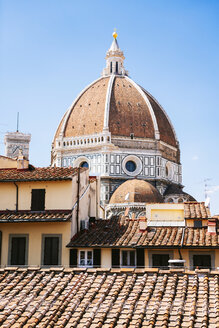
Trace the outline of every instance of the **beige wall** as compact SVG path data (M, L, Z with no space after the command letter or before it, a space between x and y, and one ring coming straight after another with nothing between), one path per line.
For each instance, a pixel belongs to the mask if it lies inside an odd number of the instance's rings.
M18 160L14 159L8 157L2 156L0 154L0 169L11 168L17 168L17 161Z
M59 223L61 222L53 223L45 223L8 223L0 224L0 229L2 232L2 240L1 263L2 266L8 265L9 234L29 234L28 259L28 265L34 265L41 266L42 239L43 234L62 234L61 264L64 266L69 266L69 249L66 248L67 243L69 243L70 239L70 227L71 223L67 222Z
M208 252L212 254L212 250L215 258L215 268L219 267L219 249L211 250L212 249L205 249L201 250L197 249L181 249L182 258L186 261L185 266L186 268L190 269L191 265L189 257L189 251L194 252L201 253L203 252L208 253ZM173 253L173 259L180 259L180 257L178 249L165 249L161 248L163 249L145 249L145 267L149 267L149 253L158 252L162 253L163 252L168 252ZM111 266L111 249L109 248L105 248L101 249L101 267L104 268L110 268Z
M151 210L151 220L160 221L158 220L166 221L164 220L171 221L183 221L184 219L184 211L179 209L155 209Z
M15 210L16 208L16 188L14 184L12 183L0 183L0 210L4 210L8 209L11 210Z
M104 268L111 268L111 249L107 248L103 248L102 250L101 248L101 267Z
M17 182L18 188L18 210L31 210L31 189L46 189L45 202L45 210L54 209L59 209L57 210L66 209L72 209L72 180L62 181L22 182ZM9 183L0 183L0 209L3 210L9 209L14 211L16 208L16 188L13 182Z
M156 204L158 203L154 204L147 204L146 209L146 215L147 219L152 220L165 220L169 221L184 220L184 204L171 204L164 203Z

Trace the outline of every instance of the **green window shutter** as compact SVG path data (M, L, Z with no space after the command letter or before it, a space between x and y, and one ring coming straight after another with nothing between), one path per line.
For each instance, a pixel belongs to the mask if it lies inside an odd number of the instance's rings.
M45 189L32 189L31 207L31 211L44 211L45 209Z
M26 237L12 237L11 242L11 265L25 265L25 261L26 243Z
M94 267L100 267L101 265L101 249L94 249L93 252L93 263Z
M70 259L69 264L70 262L70 267L77 267L77 258L78 250L76 249L70 249Z
M45 237L44 244L44 265L59 265L59 256L60 238L58 237Z
M120 267L120 249L112 249L112 267Z
M137 267L144 267L145 265L145 256L144 251L146 251L142 248L140 248L136 250L137 254Z

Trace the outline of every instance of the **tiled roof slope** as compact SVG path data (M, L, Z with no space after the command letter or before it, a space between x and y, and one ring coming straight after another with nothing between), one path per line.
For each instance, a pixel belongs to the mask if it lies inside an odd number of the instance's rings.
M93 270L79 271L73 269L47 270L32 269L14 270L7 269L1 270L0 279L0 326L5 327L45 327L110 328L115 327L119 328L126 327L134 328L139 327L166 327L183 328L188 327L217 328L219 324L218 310L219 306L219 274L215 272L209 273L191 273L152 272L142 270L142 272L102 271Z
M51 210L47 211L40 212L24 211L16 211L18 212L12 211L0 211L0 223L25 222L62 222L69 221L71 220L72 212L71 210Z
M193 218L201 219L211 218L210 209L207 207L206 207L204 202L185 202L184 204L184 208L185 218L188 219L195 219Z
M36 168L31 166L30 168L25 170L13 169L0 169L0 182L21 181L44 181L65 180L71 180L72 176L77 173L77 168L72 168L54 167ZM80 170L84 170L83 168Z
M184 238L183 242L183 246L190 247L194 246L195 247L219 247L219 234L211 234L207 233L207 227L199 228L193 228L187 227L185 230Z
M68 247L135 247L157 248L164 247L189 246L212 247L219 247L219 234L213 235L207 233L207 228L197 228L189 227L185 228L179 227L149 227L143 231L140 230L139 220L135 219L128 219L124 218L113 218L109 220L97 220L97 222L91 226L90 230L83 230L73 237L71 241L67 246Z
M68 247L81 246L87 247L91 246L93 247L97 246L102 247L122 247L153 246L176 246L180 244L182 237L183 228L171 227L163 228L159 227L155 228L148 228L150 230L140 231L139 220L136 219L134 220L123 218L113 218L109 220L97 220L96 224L92 225L94 226L88 230L81 231L78 235L74 236L72 240L68 245Z

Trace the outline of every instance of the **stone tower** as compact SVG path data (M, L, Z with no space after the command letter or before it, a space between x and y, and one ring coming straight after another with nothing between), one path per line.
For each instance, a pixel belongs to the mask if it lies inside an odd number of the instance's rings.
M17 158L19 154L19 150L22 150L22 152L25 158L28 159L29 159L29 144L31 140L31 134L25 134L18 131L14 132L7 132L5 135L4 141L5 145L5 156L12 158Z

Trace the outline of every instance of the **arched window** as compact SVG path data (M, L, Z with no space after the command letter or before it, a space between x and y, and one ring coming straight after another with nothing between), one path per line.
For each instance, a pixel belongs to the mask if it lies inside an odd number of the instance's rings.
M112 73L112 62L110 62L110 73Z
M118 62L116 62L116 73L118 73Z
M89 164L85 161L84 161L80 164L80 168L81 167L89 168Z

